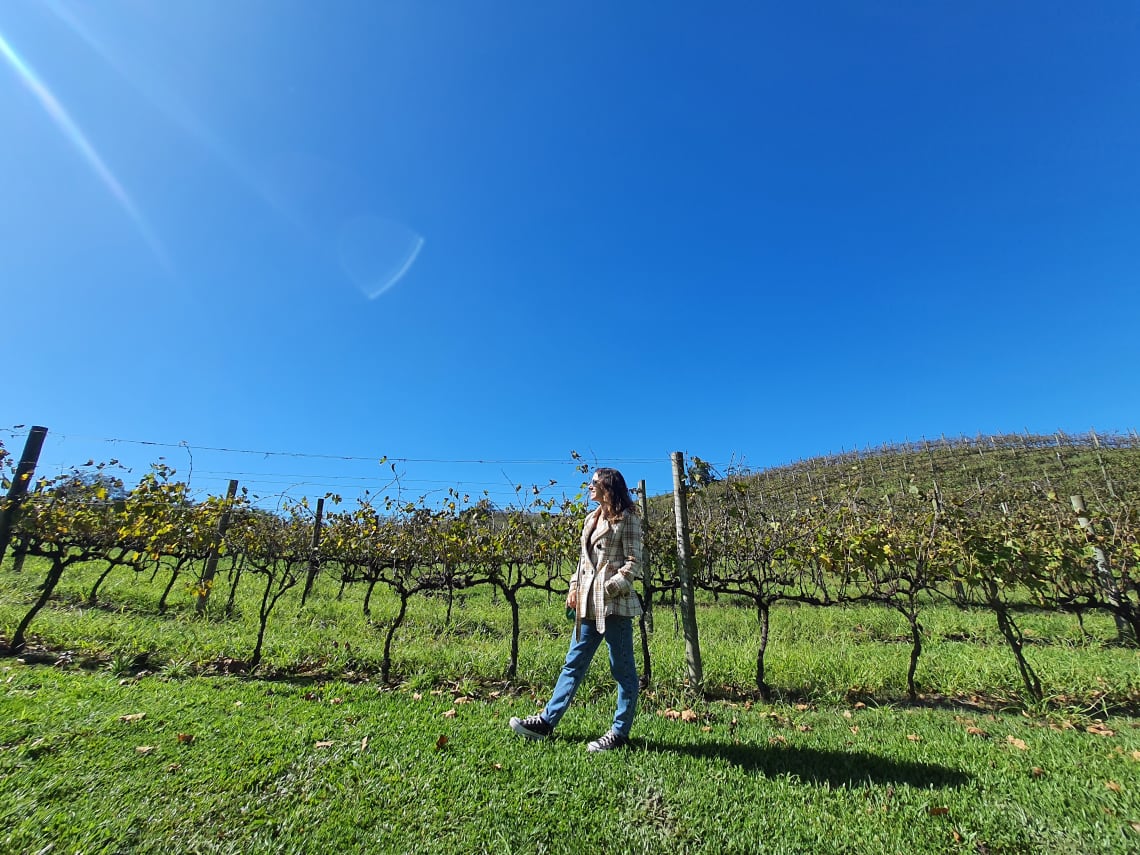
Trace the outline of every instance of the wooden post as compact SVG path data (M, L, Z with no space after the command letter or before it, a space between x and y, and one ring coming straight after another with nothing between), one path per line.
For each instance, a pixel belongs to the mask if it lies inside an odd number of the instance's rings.
M644 560L643 567L644 613L646 626L649 632L654 630L652 609L654 591L650 557L643 543L643 554ZM647 530L648 524L648 506L645 480L640 480L637 488L643 531Z
M1081 495L1072 495L1070 501L1073 509L1076 513L1079 526L1087 535L1093 547L1097 578L1108 602L1115 609L1119 609L1121 602L1121 593L1109 566L1107 555L1095 540L1096 533ZM1113 612L1119 640L1133 640L1130 626L1118 612Z
M319 570L320 564L318 549L319 549L323 514L324 498L319 498L317 503L309 566L301 601L301 606L303 607L311 591L316 576Z
M685 639L687 671L690 684L697 689L703 685L703 670L700 653L691 570L689 534L684 473L684 459L682 451L671 454L673 473L675 516L678 559L678 574L680 583L682 624Z
M651 655L648 634L653 630L652 603L653 589L649 558L644 542L644 534L647 530L648 522L648 512L646 486L645 480L639 480L637 491L643 530L643 554L642 573L644 597L642 614L639 623L642 651L643 672L641 676L641 686L646 689L651 683L652 675Z
M229 523L233 501L235 499L238 486L238 480L230 480L228 487L225 505L219 518L217 530L207 556L201 579L201 583L196 608L197 614L204 614L213 582L216 573L221 544Z
M0 508L0 564L3 561L20 506L25 496L41 451L48 429L42 426L33 426L30 430L17 468L4 503Z

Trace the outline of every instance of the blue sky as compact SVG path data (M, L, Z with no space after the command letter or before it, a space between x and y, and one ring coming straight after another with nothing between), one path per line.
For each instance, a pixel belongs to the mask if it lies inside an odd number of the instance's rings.
M436 496L449 485L510 501L512 483L578 485L570 450L668 490L670 451L761 468L829 452L942 434L1136 429L1140 388L1140 8L1131 2L540 3L251 0L5 0L0 9L0 276L7 361L0 439L18 454L28 424L50 427L40 471L116 457L138 475L161 454L203 491L221 492L230 473L261 495L346 494L387 484L380 456L397 459L403 493Z

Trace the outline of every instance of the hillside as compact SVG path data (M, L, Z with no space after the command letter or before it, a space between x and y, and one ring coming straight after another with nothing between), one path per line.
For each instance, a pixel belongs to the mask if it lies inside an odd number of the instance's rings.
M775 514L815 501L827 504L857 500L870 503L912 492L912 487L928 492L936 487L946 496L966 500L988 492L1027 494L1052 490L1060 497L1082 494L1091 507L1133 499L1140 494L1140 439L1137 435L1059 434L1048 435L1016 434L924 440L811 458L759 471L743 469L713 473L716 480L707 485L693 484L693 491L712 499L736 483L746 484L761 495L766 509ZM673 504L670 494L651 498L652 515L663 513Z

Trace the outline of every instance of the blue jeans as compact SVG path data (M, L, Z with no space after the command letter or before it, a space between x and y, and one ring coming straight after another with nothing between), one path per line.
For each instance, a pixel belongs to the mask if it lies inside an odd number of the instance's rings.
M625 737L629 736L636 708L639 686L633 647L633 621L630 617L606 617L606 632L598 633L592 619L582 621L580 639L572 637L571 644L551 698L543 710L542 717L555 727L567 710L603 638L608 644L611 673L618 686L618 701L612 728L617 733Z

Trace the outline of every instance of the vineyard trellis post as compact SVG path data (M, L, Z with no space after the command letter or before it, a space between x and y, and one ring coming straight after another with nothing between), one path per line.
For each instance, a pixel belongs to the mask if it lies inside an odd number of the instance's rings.
M1070 501L1080 527L1086 534L1093 549L1096 568L1097 579L1105 596L1113 611L1119 641L1136 641L1129 625L1120 612L1121 602L1121 592L1111 571L1106 553L1096 540L1096 532L1087 510L1083 497L1078 494L1070 497Z
M691 566L686 489L684 477L684 457L682 452L678 451L671 454L673 472L674 498L678 562L678 576L680 585L682 626L685 642L688 679L692 686L698 688L703 685L703 669L699 644Z
M213 580L215 576L221 547L230 519L230 512L237 492L238 480L230 480L227 491L226 501L219 519L216 533L209 549L201 578L198 599L196 605L196 612L201 615L205 612Z
M650 564L646 557L643 537L643 559L642 563L644 600L642 613L639 622L642 649L643 671L641 678L643 687L648 687L652 680L652 666L648 635L652 628L652 584ZM648 525L648 513L646 484L645 480L640 480L637 487L637 491L643 527Z
M653 596L654 590L652 574L652 563L646 554L643 561L644 621L647 631L652 632L654 628L653 619ZM643 527L647 527L649 523L649 514L646 484L645 480L640 480L637 489L639 504Z
M41 426L33 426L30 430L18 465L13 477L4 505L0 509L0 564L4 559L19 508L26 493L37 463L48 428Z
M311 545L311 553L306 580L301 599L301 606L304 606L310 593L320 566L320 557L319 553L324 505L324 498L318 498L315 515L314 527Z

